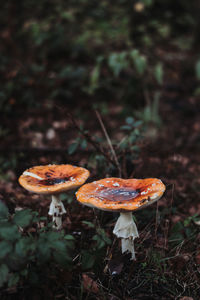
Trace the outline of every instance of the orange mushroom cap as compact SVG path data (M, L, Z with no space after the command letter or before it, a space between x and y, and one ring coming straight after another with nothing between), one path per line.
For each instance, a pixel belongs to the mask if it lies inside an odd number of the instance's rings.
M27 170L21 175L19 179L19 183L26 189L33 192L40 194L54 194L64 192L71 189L78 187L85 183L90 174L88 170L84 168L71 165L67 164L63 164L61 165L56 165L36 166L31 168Z
M89 206L98 208L103 210L124 212L122 211L132 211L137 210L149 205L154 202L158 200L163 194L165 190L165 186L162 181L156 178L140 179L130 179L110 178L106 178L87 184L83 185L76 194L77 200L83 204Z

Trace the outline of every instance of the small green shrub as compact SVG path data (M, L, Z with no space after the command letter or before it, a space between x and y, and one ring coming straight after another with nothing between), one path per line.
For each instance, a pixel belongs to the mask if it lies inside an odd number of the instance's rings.
M105 257L105 250L108 245L111 245L111 241L110 239L103 228L96 228L96 226L92 223L88 221L83 221L82 223L88 226L93 232L91 239L91 244L90 249L82 249L81 252L81 262L82 268L83 270L87 270L93 267L97 272L101 269L102 263Z
M134 117L130 116L125 119L125 124L119 128L123 134L123 138L117 139L113 139L110 141L114 147L112 151L110 147L107 139L105 135L101 136L91 136L88 130L85 130L83 126L78 127L76 123L76 128L78 131L77 137L72 144L69 145L68 150L68 154L74 154L78 149L87 150L92 150L90 155L88 159L88 163L87 167L90 169L95 169L95 173L99 175L99 176L107 174L112 175L117 175L126 177L130 175L128 169L128 165L133 164L132 161L137 158L140 150L139 143L143 137L143 122L140 120L136 120ZM113 150L115 154L115 159L113 156Z
M173 244L171 245L178 245L188 240L192 240L195 239L199 231L199 230L196 224L200 219L197 213L194 215L189 217L182 221L177 222L172 228L171 231L169 238L169 242Z
M71 268L72 264L71 252L74 247L74 238L70 235L65 235L64 231L59 232L55 232L51 230L52 225L51 223L41 226L42 223L46 222L46 217L38 217L38 213L28 209L17 211L13 216L9 215L7 207L0 201L0 287L6 285L9 287L15 286L20 282L21 284L25 282L32 284L39 281L44 271L46 272L46 277L50 276L59 268Z

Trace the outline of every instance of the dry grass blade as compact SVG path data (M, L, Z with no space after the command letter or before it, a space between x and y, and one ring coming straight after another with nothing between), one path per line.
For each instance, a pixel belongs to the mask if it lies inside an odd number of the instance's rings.
M96 109L95 112L101 126L103 132L106 138L107 142L109 146L114 160L117 166L119 173L119 177L123 176L122 175L121 168L115 151L112 145L112 143L110 139L104 124L100 115L98 111Z
M102 148L103 147L100 147L99 143L96 142L85 130L81 129L78 123L75 119L72 114L68 113L67 114L67 115L73 126L87 141L87 142L93 146L96 151L100 153L105 157L107 161L116 167L118 167L115 161L112 159L110 157Z

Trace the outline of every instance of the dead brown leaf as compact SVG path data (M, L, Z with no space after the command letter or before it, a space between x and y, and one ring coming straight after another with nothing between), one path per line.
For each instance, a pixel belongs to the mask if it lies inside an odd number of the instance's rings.
M97 283L90 277L86 274L84 274L86 273L82 274L82 281L83 287L86 291L96 294L100 293L99 292L99 288Z
M200 248L197 252L196 257L195 256L196 263L200 265Z

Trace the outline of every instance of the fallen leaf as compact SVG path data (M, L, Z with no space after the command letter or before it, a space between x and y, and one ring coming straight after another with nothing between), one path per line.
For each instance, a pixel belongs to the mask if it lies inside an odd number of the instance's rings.
M166 239L163 237L159 237L158 236L157 241L155 246L158 248L165 249L167 249L167 244L166 246L167 242Z
M84 274L86 273L82 274L82 279L83 277L82 284L83 282L83 287L86 291L91 292L96 294L99 293L99 288L97 283L90 277L86 274Z
M196 255L195 259L197 264L200 264L200 250L199 250Z
M181 221L182 219L180 215L172 215L171 218L172 223L174 223L174 224Z
M181 255L183 256L178 256L174 258L171 262L173 265L174 272L177 272L175 273L179 272L185 268L186 264L188 261L188 255Z

